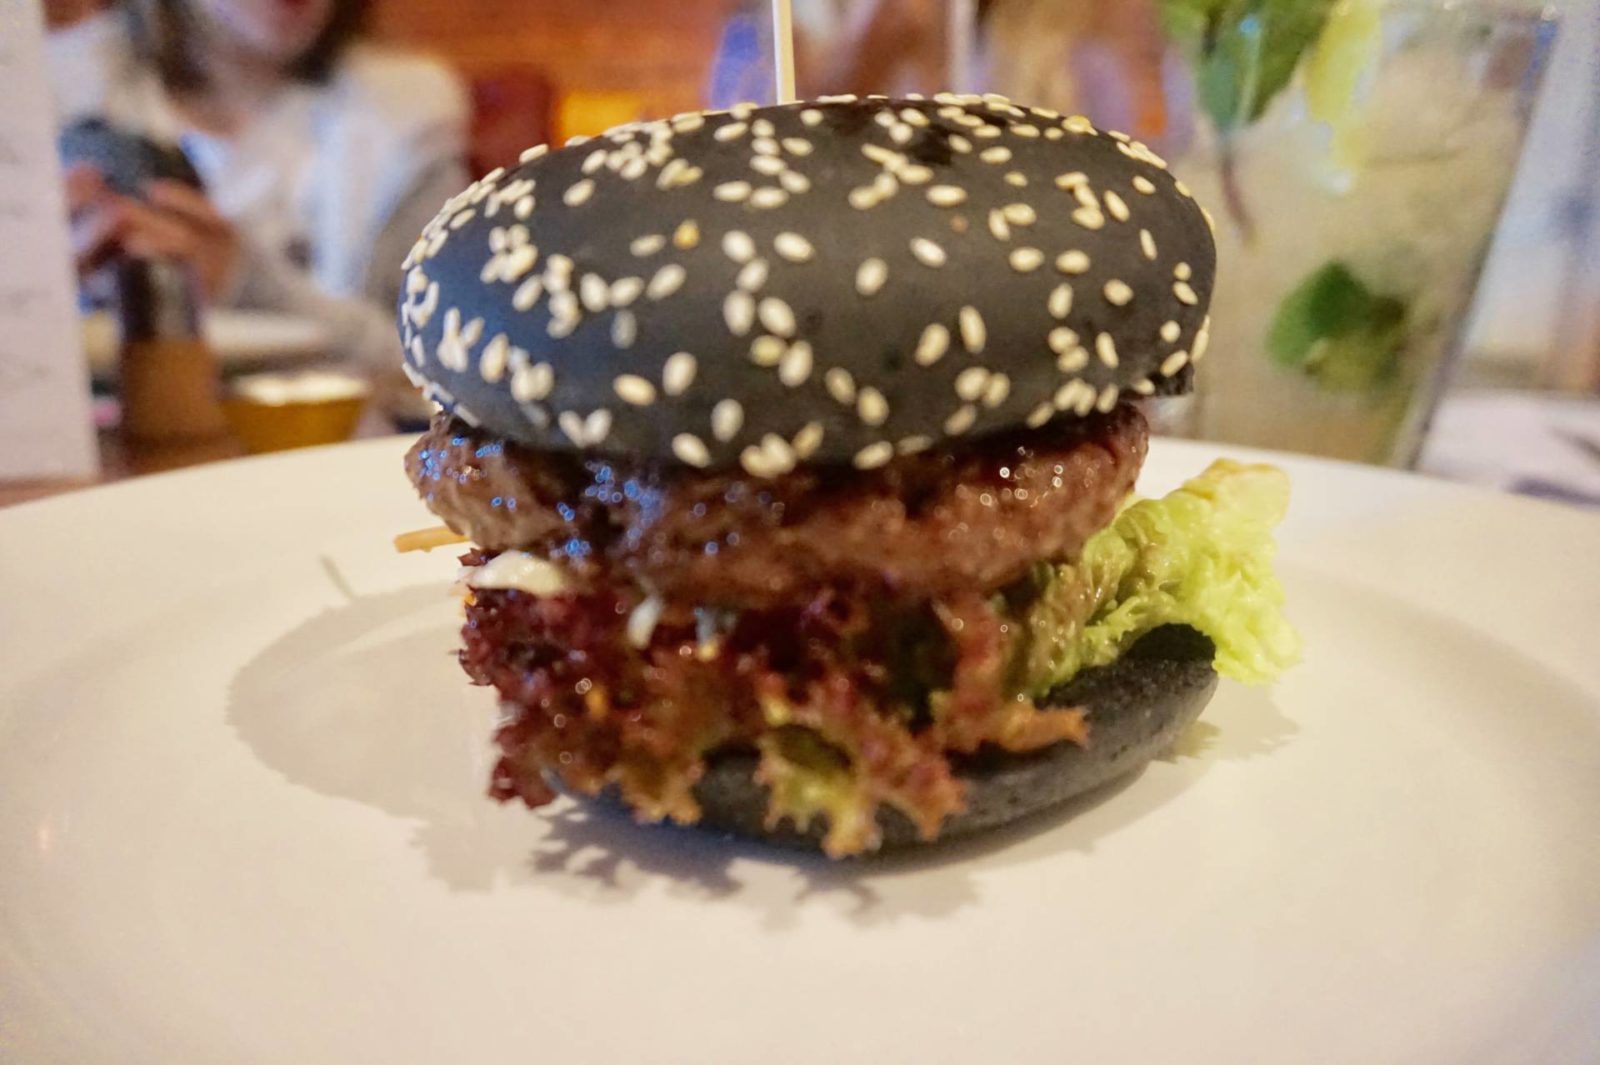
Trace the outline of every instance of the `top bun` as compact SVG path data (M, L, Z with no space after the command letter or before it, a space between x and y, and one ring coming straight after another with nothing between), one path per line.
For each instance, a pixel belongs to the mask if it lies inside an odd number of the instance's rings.
M1077 117L1015 106L1001 97L940 95L930 100L834 97L803 104L681 115L525 153L518 167L494 171L446 204L412 249L399 314L409 372L445 410L511 439L544 449L617 453L697 467L741 466L756 476L778 476L800 463L848 463L864 469L946 441L1110 409L1121 396L1183 392L1206 343L1216 253L1208 217L1148 147Z

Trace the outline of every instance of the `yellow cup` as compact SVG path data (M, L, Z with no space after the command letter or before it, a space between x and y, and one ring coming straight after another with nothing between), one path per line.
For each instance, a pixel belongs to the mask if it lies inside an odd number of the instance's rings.
M229 382L223 406L233 433L248 452L258 454L341 442L352 438L372 391L369 382L357 376L330 371L312 371L296 374L265 374L245 376Z

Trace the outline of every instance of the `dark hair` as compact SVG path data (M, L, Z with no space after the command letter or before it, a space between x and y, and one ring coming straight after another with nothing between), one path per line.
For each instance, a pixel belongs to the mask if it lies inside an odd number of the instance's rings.
M210 85L210 78L198 50L205 31L189 0L129 0L124 5L134 52L139 61L155 70L165 88L176 93L205 91ZM327 81L344 50L365 30L371 0L333 0L329 21L309 49L290 66L289 73L294 79L314 83Z

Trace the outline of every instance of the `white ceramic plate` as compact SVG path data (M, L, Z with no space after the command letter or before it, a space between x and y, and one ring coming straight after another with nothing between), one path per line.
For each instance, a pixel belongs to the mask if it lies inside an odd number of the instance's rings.
M485 800L489 698L458 674L449 553L396 557L388 537L428 521L400 472L401 441L388 440L148 480L0 513L0 1059L17 1063L702 1062L1284 1062L1593 1064L1600 1051L1600 523L1589 515L1385 473L1289 459L1298 499L1283 535L1282 567L1309 650L1305 662L1271 692L1226 686L1182 751L1079 815L920 858L834 866L562 806L538 815ZM1158 443L1145 485L1160 491L1205 464L1215 448Z
M239 372L269 368L295 362L327 357L331 354L328 330L318 322L305 318L267 312L218 309L206 312L203 326L206 339L224 372ZM83 320L83 334L86 353L92 373L98 378L112 376L116 371L120 331L116 318L107 312L95 312Z

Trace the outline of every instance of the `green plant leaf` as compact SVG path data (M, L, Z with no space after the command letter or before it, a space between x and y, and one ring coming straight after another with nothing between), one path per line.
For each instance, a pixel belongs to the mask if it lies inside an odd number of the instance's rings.
M1401 300L1373 292L1343 262L1333 261L1315 271L1282 300L1267 336L1268 351L1277 363L1303 372L1331 391L1362 391L1379 387L1397 376L1400 353L1406 341L1408 308Z
M1338 0L1163 0L1162 13L1167 32L1177 40L1187 40L1194 57L1199 101L1220 131L1228 132L1259 119L1273 99L1289 85L1300 62L1318 39Z

